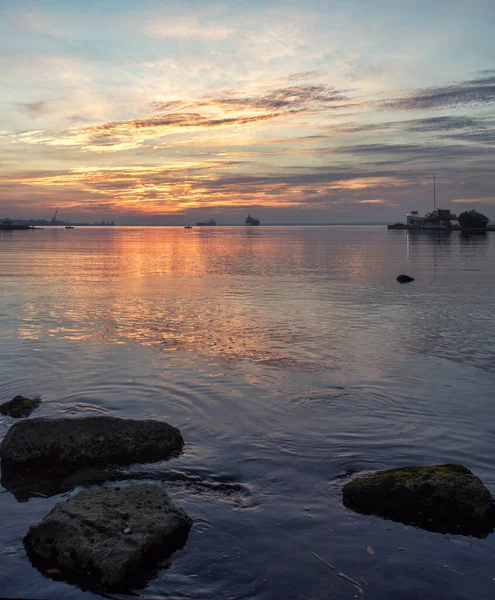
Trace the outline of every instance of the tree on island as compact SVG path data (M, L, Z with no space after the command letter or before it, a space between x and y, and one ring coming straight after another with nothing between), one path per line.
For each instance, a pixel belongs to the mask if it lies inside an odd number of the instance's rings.
M446 209L435 209L433 212L427 213L425 217L428 222L438 226L443 225L443 226L452 227L452 221L458 221L458 217L453 213Z
M458 219L460 226L464 229L468 229L472 228L479 229L485 229L490 221L490 218L485 215L474 210L464 212L459 215Z

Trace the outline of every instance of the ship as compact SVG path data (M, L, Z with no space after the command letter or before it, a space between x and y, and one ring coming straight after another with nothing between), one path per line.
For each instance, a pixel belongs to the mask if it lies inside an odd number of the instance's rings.
M208 219L210 220L204 221L200 221L195 224L198 226L215 226L217 225L216 221L212 218Z
M245 224L248 225L252 226L256 226L260 225L260 223L259 219L252 217L249 213L248 216L245 221Z

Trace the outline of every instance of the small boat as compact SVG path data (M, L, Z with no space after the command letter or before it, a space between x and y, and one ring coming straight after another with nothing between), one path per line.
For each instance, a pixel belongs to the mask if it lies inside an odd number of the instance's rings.
M400 222L396 222L398 223L390 224L386 227L389 229L406 229L408 228L406 224Z
M254 226L259 226L260 224L260 223L259 219L252 217L249 213L248 216L245 221L246 226L247 225Z
M66 225L65 228L66 229L74 229L74 227L70 225Z
M200 221L195 224L198 226L215 226L217 225L216 221L212 218L208 219L210 220L204 221Z
M191 225L187 225L183 227L186 229L189 229L193 227Z

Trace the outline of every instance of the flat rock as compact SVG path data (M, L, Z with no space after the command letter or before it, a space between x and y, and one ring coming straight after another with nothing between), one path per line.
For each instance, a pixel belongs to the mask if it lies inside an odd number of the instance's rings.
M33 410L39 406L41 402L41 398L29 398L18 395L11 400L0 405L0 414L7 415L17 418L25 417L29 415Z
M40 469L60 469L69 472L96 465L127 464L139 462L151 462L168 458L178 455L182 449L184 442L179 430L165 422L150 420L134 420L103 416L93 416L80 418L58 418L54 419L36 418L17 422L10 428L0 446L0 455L2 462L2 469L13 470L25 469L34 472Z
M31 527L24 540L28 554L35 566L45 573L57 572L57 576L90 589L126 589L143 586L155 572L160 562L185 544L192 522L183 509L173 502L160 485L144 483L121 487L107 486L83 490L67 501L58 503L39 524Z
M360 513L377 515L397 521L418 526L430 531L486 537L495 528L495 503L489 491L478 478L468 469L460 465L448 464L433 466L414 466L380 471L370 476L358 478L346 484L343 489L343 501L344 505Z

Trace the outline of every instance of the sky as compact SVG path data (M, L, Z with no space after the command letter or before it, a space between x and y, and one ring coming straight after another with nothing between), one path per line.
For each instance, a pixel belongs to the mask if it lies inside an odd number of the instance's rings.
M214 217L220 225L242 223L249 211L265 223L322 223L403 221L410 209L424 213L433 209L433 177L435 173L437 206L457 213L475 208L495 220L495 0L306 0L291 1L129 0L0 0L0 217L51 219L56 209L63 220L113 220L118 224L185 224Z

